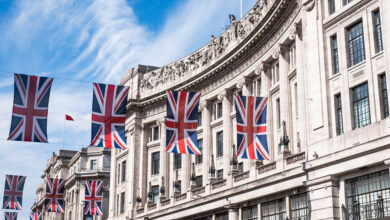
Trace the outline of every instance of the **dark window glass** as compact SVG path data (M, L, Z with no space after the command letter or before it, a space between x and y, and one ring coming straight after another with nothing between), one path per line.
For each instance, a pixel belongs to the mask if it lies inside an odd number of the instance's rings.
M153 127L153 140L156 141L154 140L159 140L159 127L157 126L155 127Z
M176 190L179 192L181 192L181 181L179 181L177 182L177 186Z
M268 202L262 203L261 206L262 220L285 220L286 218L286 205L285 198L281 198L283 199L279 199Z
M343 0L343 4L345 5L353 1L354 0Z
M218 112L217 118L221 118L222 116L222 102L220 102L217 104L218 108L217 106Z
M216 136L217 146L217 158L222 157L223 155L223 131L219 131L221 132L217 132Z
M387 170L382 171L359 177L347 180L346 181L346 193L347 215L350 219L354 220L373 219L387 219L390 215L390 186L389 171Z
M197 187L202 187L203 183L203 177L201 174L200 176L196 176L195 181Z
M198 126L198 127L202 126L202 112L198 112L197 120Z
M117 198L116 209L116 213L119 214L120 212L120 198L119 194L117 194Z
M294 195L290 197L291 216L291 220L307 220L308 218L308 210L307 193L302 193L300 194Z
M220 213L215 215L215 220L228 220L229 218L228 217L228 213L226 212L222 213Z
M363 29L362 25L362 21L359 21L359 22L347 28L347 43L348 59L348 65L349 67L359 63L365 60L364 47Z
M97 160L91 160L91 165L90 169L92 170L96 170L97 168Z
M217 170L217 180L219 181L223 180L223 169L219 169L221 170Z
M199 139L198 141L199 149L202 154L200 155L195 155L195 164L199 164L203 163L203 139Z
M122 167L121 180L123 183L126 179L126 161L123 161L122 163Z
M387 75L383 74L379 76L379 83L381 103L382 117L383 118L385 118L389 116L389 111L388 96L387 91L386 76Z
M338 94L334 96L335 107L335 111L336 127L336 131L337 135L339 135L343 133L343 122L342 109L342 105L341 96L342 95Z
M280 129L281 127L281 116L280 103L280 99L278 99L280 98L276 99L276 103L277 119L277 128Z
M152 186L152 193L151 191L152 197L152 202L156 204L159 196L159 187L157 184L156 186Z
M175 153L174 156L174 168L175 170L180 169L181 169L181 167L182 155L178 153Z
M242 220L257 220L258 218L258 214L257 205L253 205L253 206L246 207L242 209Z
M332 68L333 74L335 74L339 73L339 64L338 51L337 36L335 35L330 38L331 49L332 63Z
M353 128L357 128L365 126L369 124L370 124L370 116L369 103L368 92L367 83L365 83L352 89L353 103L353 119L354 125L353 123Z
M383 49L382 34L381 25L380 12L381 11L377 10L373 12L373 19L374 31L375 47L375 51L378 52L382 51Z
M120 213L124 213L125 201L125 192L122 192L121 195L120 212Z
M241 163L238 163L238 169L239 173L242 173L244 169L244 167L243 162L239 162Z
M152 156L152 166L151 164L152 172L151 170L152 175L159 174L160 162L160 152L154 152L156 153L152 153L151 158Z
M329 14L333 14L335 11L335 1L333 0L328 0L328 6Z

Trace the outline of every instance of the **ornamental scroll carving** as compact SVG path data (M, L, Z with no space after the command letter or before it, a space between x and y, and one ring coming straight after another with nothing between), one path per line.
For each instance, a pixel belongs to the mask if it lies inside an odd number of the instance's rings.
M248 36L248 35L258 24L267 12L275 0L258 0L253 8L249 11L245 17L238 21L231 19L231 24L228 30L219 36L217 37L212 36L210 43L190 55L179 60L173 63L150 72L141 75L140 86L142 90L151 89L155 88L161 84L169 82L174 82L176 79L185 77L190 75L190 72L203 70L212 63L226 54Z

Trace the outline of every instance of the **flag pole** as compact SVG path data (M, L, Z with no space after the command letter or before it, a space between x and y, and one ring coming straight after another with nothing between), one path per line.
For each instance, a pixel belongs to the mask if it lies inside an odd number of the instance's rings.
M242 17L242 0L240 0L240 20Z
M62 136L61 149L63 149L64 139L64 135L65 123L66 119L65 121L66 116L64 114L63 123L63 127Z

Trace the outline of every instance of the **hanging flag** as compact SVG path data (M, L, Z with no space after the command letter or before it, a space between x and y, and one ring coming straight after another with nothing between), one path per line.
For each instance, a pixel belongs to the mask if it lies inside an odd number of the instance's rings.
M42 214L43 213L37 212L31 212L29 216L30 216L30 220L41 220Z
M242 96L236 95L234 96L236 112L237 128L237 158L242 158L264 160L270 160L270 156L268 147L267 142L267 128L266 124L267 104L267 97Z
M22 210L22 202L23 190L26 177L24 176L10 175L6 175L5 182L4 194L3 203L3 209Z
M16 74L15 72L14 79L15 80L14 87L14 101L12 115L11 126L8 140L38 142L48 142L47 133L47 123L48 107L51 85L53 81L53 78L33 76L34 75Z
M65 120L70 121L74 121L73 117L69 115L65 114Z
M201 154L198 144L197 137L197 121L199 101L201 94L197 92L175 91L168 90L166 93L167 95L167 106L166 129L166 151L169 152L187 154Z
M85 194L84 211L84 215L95 215L102 216L102 199L103 181L95 180L89 180L85 181Z
M4 212L5 220L17 220L17 218L18 212Z
M92 133L90 146L104 147L109 148L117 148L126 149L127 145L125 135L126 106L127 102L127 95L130 87L95 83L93 85L92 123Z
M49 178L48 177L46 185L45 206L45 211L48 212L52 212L63 213L64 211L64 191L65 179Z

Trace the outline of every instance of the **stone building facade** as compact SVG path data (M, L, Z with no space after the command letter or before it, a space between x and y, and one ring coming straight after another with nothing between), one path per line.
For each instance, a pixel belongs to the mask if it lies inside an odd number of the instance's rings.
M264 219L378 219L390 216L390 181L389 176L390 154L390 125L387 83L389 79L390 21L386 15L390 10L390 0L260 0L240 21L231 16L231 27L218 37L212 37L210 43L182 59L163 67L139 66L126 72L120 83L130 87L126 126L128 150L114 150L111 156L111 173L109 219L199 219L228 220ZM164 92L168 89L202 92L198 117L198 136L203 156L173 154L165 152L166 133L165 129L166 101ZM267 120L267 130L271 161L235 160L233 148L236 143L236 122L232 96L238 94L268 97Z
M53 153L52 157L48 160L46 168L42 176L42 181L36 192L37 196L36 201L32 207L31 210L35 212L43 212L43 216L42 220L93 220L102 220L107 219L108 215L109 194L111 155L111 150L97 147L86 147L88 148L83 148L79 151L60 150L58 155ZM64 214L48 212L44 212L44 206L46 182L48 177L66 179L65 186L65 195ZM103 191L103 197L102 206L103 216L84 216L83 211L84 207L85 185L85 180L104 180Z

